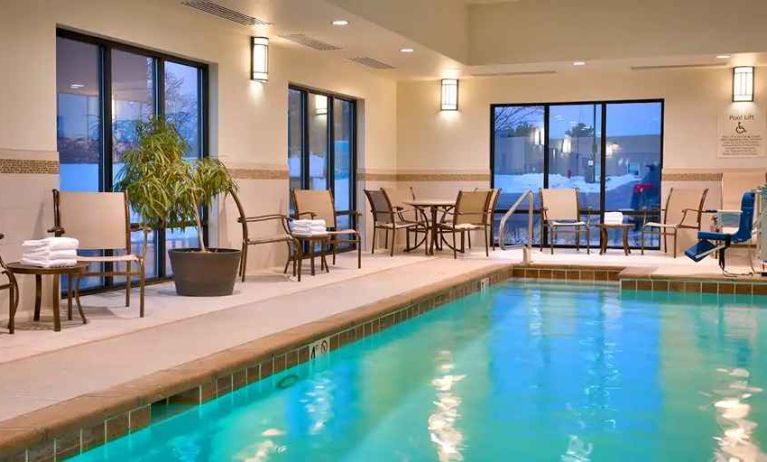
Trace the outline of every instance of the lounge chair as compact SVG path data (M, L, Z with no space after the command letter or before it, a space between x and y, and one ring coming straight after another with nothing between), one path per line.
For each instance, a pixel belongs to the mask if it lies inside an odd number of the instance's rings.
M293 276L297 276L299 281L301 280L300 272L297 268L297 261L300 261L300 247L296 241L291 235L288 223L288 217L283 214L271 214L256 216L247 216L243 206L238 196L234 191L229 191L239 212L238 222L242 227L242 249L239 273L243 282L245 281L247 267L248 249L251 246L284 242L287 246L288 250L288 257L284 269L285 274L292 260L293 265L292 272ZM269 223L267 222L280 223L283 232L251 239L248 225L258 223Z
M131 226L129 215L129 206L127 194L122 192L61 192L53 189L54 211L54 227L48 231L57 236L69 236L79 239L79 250L100 250L102 255L88 256L77 255L79 262L104 264L102 271L87 270L81 276L126 276L125 306L130 306L131 278L136 275L139 279L140 317L144 317L145 257L147 248L143 246L141 255L134 254L131 247L131 230L140 230ZM117 265L123 263L126 267L125 271L116 270ZM133 271L134 265L138 265L138 271Z
M0 284L0 290L8 290L9 310L9 320L7 326L10 334L13 334L15 330L14 321L15 314L18 308L19 300L19 289L14 274L7 269L2 257L0 257L0 274L4 275L8 279L8 283ZM4 234L0 233L0 240L4 239Z
M337 247L339 243L349 243L353 244L357 247L358 259L358 268L361 268L361 237L359 233L356 229L338 229L337 222L337 216L331 191L325 190L293 190L292 195L296 218L308 218L325 220L328 231L331 236L332 261L335 265L336 259ZM356 223L359 216L359 212L353 211L349 217L352 222Z
M703 208L708 191L708 189L683 189L671 188L665 203L665 207L661 209L663 216L663 223L648 222L646 213L640 235L641 253L644 254L645 244L645 234L649 231L657 230L659 237L663 237L663 251L668 251L667 236L673 236L674 241L673 248L673 257L677 258L677 250L678 232L682 229L700 230Z
M734 233L722 232L699 231L697 236L700 241L685 251L685 255L697 263L714 252L718 252L719 265L722 271L726 275L733 275L726 271L726 252L733 244L744 243L752 239L753 226L755 213L755 204L756 198L754 192L745 192L742 197L740 209L740 221L739 226Z
M544 228L548 228L549 232L550 253L553 254L554 243L557 235L557 231L561 229L569 229L575 233L576 250L580 251L580 240L581 230L585 231L587 254L590 254L590 212L587 212L587 216L585 221L581 218L578 189L540 189L541 209L542 216L541 221L541 233L540 250L543 251L543 234Z
M491 226L489 222L488 205L492 191L490 190L484 190L480 191L460 191L457 198L455 206L449 214L449 219L443 219L438 223L440 235L444 237L444 233L448 233L452 235L452 247L456 259L458 252L456 234L460 234L461 242L461 248L460 252L465 252L465 247L466 235L471 232L481 230L484 232L484 237L486 256L489 256L489 227Z
M418 241L418 232L423 233L426 237L427 230L426 226L421 222L408 220L403 217L406 209L394 207L387 193L384 189L379 190L366 190L364 191L369 201L373 218L373 234L371 250L371 254L374 254L376 244L377 230L385 230L385 240L388 247L389 243L389 235L391 231L391 240L390 255L393 256L396 242L397 230L405 230L406 234L406 249L410 249L410 239L411 233L416 233L415 240Z

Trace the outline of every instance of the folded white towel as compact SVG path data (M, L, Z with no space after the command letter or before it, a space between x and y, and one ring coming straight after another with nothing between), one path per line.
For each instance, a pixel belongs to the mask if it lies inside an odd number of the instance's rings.
M51 250L47 248L41 248L39 249L23 250L23 257L25 258L54 260L55 259L77 259L77 250Z
M77 250L79 246L79 242L77 239L69 237L51 237L38 240L27 240L22 243L22 247L25 249L35 249L64 250Z
M623 212L606 212L604 216L604 224L619 224L623 223L624 217Z
M24 265L40 267L45 268L64 267L73 266L77 264L77 259L62 259L50 260L42 259L26 258L22 258L20 262Z

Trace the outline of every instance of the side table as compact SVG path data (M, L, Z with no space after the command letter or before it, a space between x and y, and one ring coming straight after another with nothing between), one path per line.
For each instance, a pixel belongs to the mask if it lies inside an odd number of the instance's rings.
M598 225L600 232L600 255L605 254L607 250L608 236L608 231L611 229L620 229L622 232L622 244L625 256L629 256L630 252L628 241L628 231L635 225L628 223L619 223L607 224L603 223Z
M78 310L84 324L88 323L79 300L79 286L80 278L88 263L78 263L74 266L45 268L21 264L20 262L7 263L7 269L15 275L24 274L35 276L35 302L34 321L39 321L40 317L42 293L42 276L48 275L52 276L52 298L54 322L54 331L61 331L60 308L60 279L61 275L67 275L67 290L68 320L72 320L72 306L73 284L74 282L74 296ZM8 326L10 333L14 333L14 326L15 308L10 313Z

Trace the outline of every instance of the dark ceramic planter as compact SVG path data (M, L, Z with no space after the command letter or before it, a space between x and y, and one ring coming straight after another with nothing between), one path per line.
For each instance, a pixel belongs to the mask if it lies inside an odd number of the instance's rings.
M234 249L214 248L202 253L199 249L176 249L168 250L177 294L185 296L223 296L232 294L239 266L241 251Z

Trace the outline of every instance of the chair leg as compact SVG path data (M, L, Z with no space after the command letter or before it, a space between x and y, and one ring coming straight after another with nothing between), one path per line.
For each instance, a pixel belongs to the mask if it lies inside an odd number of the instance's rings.
M549 227L549 232L551 240L550 241L550 254L553 255L553 250L556 237L556 227L550 226Z
M543 252L544 244L544 222L542 218L540 221L540 236L539 243L540 251Z
M590 228L588 227L586 227L586 243L587 255L590 255Z
M358 269L361 269L361 257L362 253L361 236L357 234L356 238L356 242L358 257Z
M387 228L385 228L385 248L389 249L388 248L389 238L389 229Z
M287 248L288 252L286 261L285 266L283 270L283 274L287 274L287 271L292 259L291 256L292 252L290 243L289 241L285 241L287 245L288 249ZM295 268L293 271L293 276L295 276Z
M247 263L248 250L248 246L244 243L243 246L241 256L241 282L245 282Z
M664 253L668 253L667 237L667 233L662 230L661 228L661 233L663 237L663 249Z
M131 280L131 262L126 262L126 285L125 302L125 306L129 308L130 304Z
M580 250L580 228L576 226L575 231L575 235L576 251L579 252Z
M485 243L486 257L489 257L489 238L488 231L487 227L484 227L484 235Z
M376 239L378 231L378 229L374 226L372 239L371 254L371 255L374 254L376 245Z
M645 230L643 226L640 232L640 249L641 255L644 255L645 249Z
M70 321L73 319L72 314L72 275L71 273L67 275L67 320Z
M396 227L393 227L392 232L392 238L391 243L390 256L393 257L394 255L394 251L396 240L396 235L397 231Z
M140 282L140 317L144 318L145 310L144 306L145 282L145 268L143 260L140 263L140 271L141 271L139 284Z
M454 259L457 259L457 252L456 237L456 233L455 228L453 228L452 233L452 240L454 255Z
M471 233L472 232L469 232L467 233L468 237L468 248L470 249L472 248Z
M675 228L673 238L673 258L677 258L677 231Z

